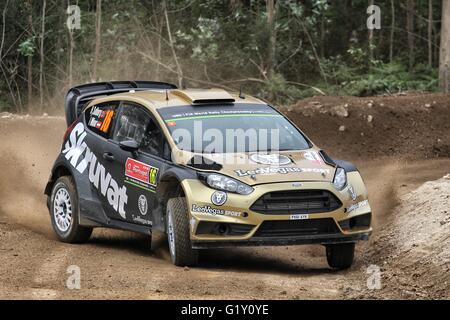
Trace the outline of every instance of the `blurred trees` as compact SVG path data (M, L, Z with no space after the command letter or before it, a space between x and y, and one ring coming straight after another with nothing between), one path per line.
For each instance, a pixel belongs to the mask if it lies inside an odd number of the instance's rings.
M62 98L70 86L94 80L139 79L170 81L182 86L215 86L252 93L279 103L287 103L312 94L350 94L354 95L391 94L406 90L437 90L439 82L438 68L441 64L441 84L448 79L447 65L450 60L450 25L449 0L374 0L170 0L63 0L0 0L0 110L23 111L40 111L41 101L44 109L61 109ZM369 17L367 10L372 3L381 9L381 29L368 30L366 22ZM79 6L81 17L80 28L68 29L67 22L78 12L68 8L75 5ZM440 50L441 41L445 46Z

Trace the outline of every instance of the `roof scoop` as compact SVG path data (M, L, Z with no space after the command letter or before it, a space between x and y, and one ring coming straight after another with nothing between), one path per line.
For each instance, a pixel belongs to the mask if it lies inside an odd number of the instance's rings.
M235 99L226 91L222 89L214 88L215 89L203 90L190 89L186 90L171 90L171 94L175 95L187 101L191 104L197 105L200 104L228 103L234 103Z

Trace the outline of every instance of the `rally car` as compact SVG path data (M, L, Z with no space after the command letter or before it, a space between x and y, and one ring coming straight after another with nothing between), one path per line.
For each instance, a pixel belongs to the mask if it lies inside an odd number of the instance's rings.
M68 90L65 107L67 126L61 151L55 162L45 189L53 228L58 238L63 242L78 243L88 241L94 227L106 227L134 231L151 236L154 229L166 233L172 262L178 266L193 266L197 264L199 251L203 249L242 246L258 246L316 244L324 245L329 266L338 269L351 267L354 257L355 243L359 240L367 240L371 233L371 210L365 185L356 167L349 162L333 159L309 140L293 123L269 104L253 97L218 89L179 89L173 84L150 81L116 81L81 85Z

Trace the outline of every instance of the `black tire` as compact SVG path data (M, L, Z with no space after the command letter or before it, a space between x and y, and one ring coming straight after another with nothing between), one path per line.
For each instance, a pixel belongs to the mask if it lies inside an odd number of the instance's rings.
M193 249L190 238L190 230L189 225L188 212L185 200L186 199L178 197L180 198L172 198L168 200L166 212L167 228L167 235L171 259L174 265L179 266L196 266L198 262L198 251Z
M346 269L351 267L354 259L355 243L344 243L342 244L334 244L326 246L326 253L328 265L332 268L341 270Z
M63 242L72 243L82 243L88 241L92 233L92 228L80 226L79 224L78 203L78 198L74 181L71 176L63 176L58 178L53 187L50 197L50 215L53 228L59 240ZM68 202L64 202L64 211L66 215L70 211L71 219L66 229L66 225L61 226L61 222L56 221L58 216L62 216L55 213L55 211L59 211L54 207L61 207L58 201L61 197L68 197ZM58 193L65 195L57 197Z

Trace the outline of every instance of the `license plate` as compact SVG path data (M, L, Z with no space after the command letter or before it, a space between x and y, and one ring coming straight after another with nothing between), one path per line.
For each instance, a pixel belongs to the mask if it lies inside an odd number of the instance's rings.
M290 215L290 219L293 220L304 220L309 219L309 215L307 214L293 214L295 215Z

